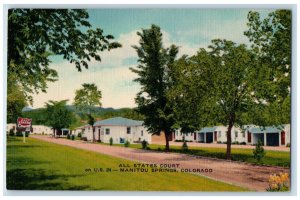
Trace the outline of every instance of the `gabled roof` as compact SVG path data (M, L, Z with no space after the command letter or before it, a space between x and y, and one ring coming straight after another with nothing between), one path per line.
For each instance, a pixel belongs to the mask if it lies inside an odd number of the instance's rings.
M282 131L278 128L274 126L269 126L267 127L253 127L248 130L252 133L265 133L263 132L270 133L277 133Z
M217 127L206 127L202 128L199 132L201 133L208 132L214 132L215 131Z
M139 121L125 118L121 117L114 117L116 118L111 118L103 120L97 121L94 123L94 126L113 125L111 126L141 126L143 125L143 121Z

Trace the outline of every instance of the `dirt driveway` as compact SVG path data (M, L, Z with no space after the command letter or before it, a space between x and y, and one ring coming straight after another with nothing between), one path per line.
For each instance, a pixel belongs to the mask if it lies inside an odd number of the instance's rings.
M282 167L274 167L256 166L254 165L228 161L217 159L195 157L187 155L175 153L171 153L148 151L137 149L120 147L96 144L88 143L81 141L75 141L64 139L58 139L47 136L32 135L31 137L45 141L68 146L80 149L88 150L129 160L152 164L179 164L179 168L184 169L212 169L212 173L198 172L202 175L213 179L218 180L247 188L251 190L259 191L263 191L267 188L269 175L281 172L286 172L290 174L290 170Z

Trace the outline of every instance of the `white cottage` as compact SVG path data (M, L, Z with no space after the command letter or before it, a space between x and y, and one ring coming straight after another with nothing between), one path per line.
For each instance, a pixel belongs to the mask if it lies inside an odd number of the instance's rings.
M53 129L50 127L43 125L32 125L32 129L31 129L33 134L37 134L48 135L52 135L53 133Z
M286 124L278 126L256 127L250 127L247 131L247 143L250 144L254 145L258 143L258 141L262 141L260 142L265 146L285 146L290 143L290 124Z
M192 132L188 133L185 133L181 132L181 129L176 129L174 132L173 140L174 139L176 141L182 141L184 140L188 142L192 142L195 141L195 134L197 134Z
M112 138L114 144L120 144L126 142L124 141L128 141L131 143L138 143L144 140L151 144L151 134L148 133L147 128L143 126L143 121L139 121L125 118L121 117L114 117L116 118L111 118L95 122L94 126L94 130L95 140L97 140L105 143L109 143L110 138ZM93 140L93 128L90 126L85 126L83 137L87 137L87 140Z

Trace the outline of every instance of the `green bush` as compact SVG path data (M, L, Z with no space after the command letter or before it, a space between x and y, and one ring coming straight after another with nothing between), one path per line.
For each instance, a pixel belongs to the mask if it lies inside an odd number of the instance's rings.
M17 132L16 135L18 137L23 137L23 133L21 132ZM29 132L25 132L25 137L28 137L29 136Z
M232 142L233 145L238 145L240 143L237 141Z
M71 140L74 140L75 139L75 135L71 135Z
M142 149L147 149L148 143L147 141L143 140L141 144L142 144Z
M240 142L240 145L246 145L246 142Z
M181 149L183 152L187 152L188 150L188 146L185 140L181 148Z
M256 145L255 149L253 151L254 158L258 161L256 162L261 162L261 161L265 155L265 153L264 149L262 145L262 141L261 143L260 139Z
M71 137L69 133L67 136L67 139L70 139Z
M180 140L176 139L175 142L182 142L182 140Z
M113 139L114 138L110 137L109 142L110 146L114 145L113 144Z
M130 145L130 143L127 139L126 142L124 144L125 147L129 147Z
M286 147L290 147L290 143L288 143L287 142Z

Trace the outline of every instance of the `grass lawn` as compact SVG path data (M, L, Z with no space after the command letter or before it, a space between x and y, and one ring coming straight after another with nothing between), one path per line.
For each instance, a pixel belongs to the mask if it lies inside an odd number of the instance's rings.
M132 165L137 162L130 161L79 149L50 143L31 138L26 138L26 143L22 143L22 138L14 137L7 137L7 189L16 190L108 190L151 191L246 191L246 189L236 186L212 180L204 177L186 173L176 172L167 172L155 173L150 171L145 173L140 172L130 173L117 171L107 172L87 172L86 169L102 168L104 169L108 168L117 169L120 164L127 164Z
M260 165L262 164L267 165L287 167L290 167L290 152L277 151L265 150L266 154L261 163L257 163L253 156L253 149L244 149L234 148L234 145L232 145L232 160L245 162L250 163L254 163ZM226 159L226 149L224 148L202 147L189 147L189 149L186 153L181 151L181 146L170 146L170 152L183 153L207 157L217 158L222 159ZM166 147L163 145L150 144L148 147L152 150L163 151ZM130 144L130 148L136 148L141 149L143 145L139 144ZM115 144L113 145L120 146L125 146L122 144ZM104 145L108 145L110 144L106 144ZM189 145L189 143L186 144ZM103 144L105 143L100 143Z

